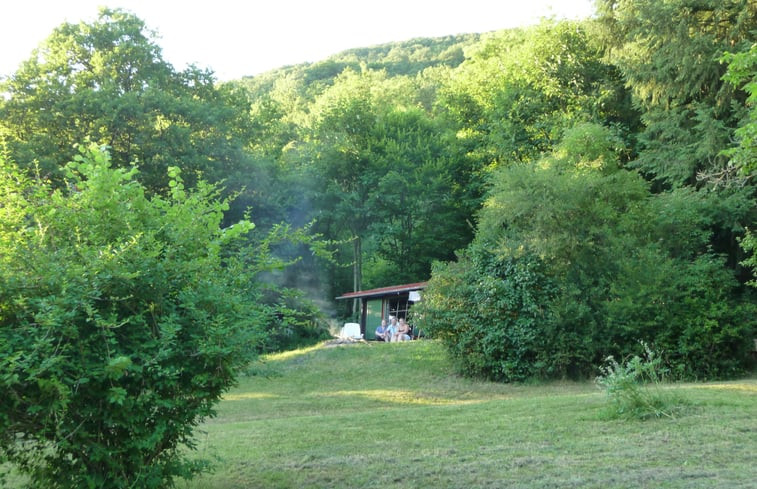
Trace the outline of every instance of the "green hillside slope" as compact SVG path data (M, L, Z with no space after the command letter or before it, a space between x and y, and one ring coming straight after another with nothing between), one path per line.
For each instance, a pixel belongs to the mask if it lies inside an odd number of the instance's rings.
M277 81L289 77L300 80L307 86L315 85L319 86L330 85L336 77L346 69L359 71L363 67L373 70L385 70L388 76L414 76L429 67L442 67L455 68L465 60L464 50L480 40L481 34L462 34L431 38L420 38L346 50L319 61L282 67L257 75L243 78L240 82L248 87L253 94L260 94L269 92Z

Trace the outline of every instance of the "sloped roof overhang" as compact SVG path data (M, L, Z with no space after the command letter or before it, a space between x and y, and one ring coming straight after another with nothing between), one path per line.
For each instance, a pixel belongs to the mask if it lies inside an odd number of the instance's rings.
M376 298L392 296L417 290L421 290L425 288L428 282L418 282L418 283L399 285L346 293L335 298L336 300L345 299L368 298Z

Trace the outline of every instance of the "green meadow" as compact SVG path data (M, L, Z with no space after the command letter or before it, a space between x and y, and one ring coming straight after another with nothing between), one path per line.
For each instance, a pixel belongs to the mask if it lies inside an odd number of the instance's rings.
M685 411L675 418L640 421L618 420L609 415L607 396L592 382L559 382L529 385L500 384L465 379L455 375L439 344L430 340L395 344L361 344L332 347L319 346L269 356L254 365L218 406L218 416L202 425L198 431L196 457L212 462L213 471L191 481L178 481L179 489L293 488L651 488L754 488L757 480L757 377L728 382L674 384L666 387L688 401ZM22 479L12 475L5 483L12 489L21 487Z
M215 471L190 482L179 481L178 487L190 489L275 488L614 488L754 488L757 480L757 378L729 382L676 384L667 387L689 401L687 409L674 419L636 421L618 420L609 416L606 395L592 382L561 382L532 385L509 385L463 379L455 375L440 345L430 340L398 344L365 344L331 347L320 346L269 356L253 367L219 405L218 416L204 424L198 434L197 456L214 462Z

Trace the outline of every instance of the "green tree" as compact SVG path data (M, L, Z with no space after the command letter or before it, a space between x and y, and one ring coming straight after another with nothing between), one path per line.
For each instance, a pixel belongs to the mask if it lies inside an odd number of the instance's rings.
M734 180L741 185L753 185L755 173L757 172L757 44L753 44L747 51L736 53L727 53L723 58L728 64L728 70L724 77L726 81L738 87L742 87L749 95L746 102L749 112L745 122L735 133L738 142L736 146L727 149L722 153L729 158L729 165L717 177L727 182ZM750 255L743 260L742 264L750 268L753 275L757 274L757 239L752 231L748 231L741 242L742 248ZM752 278L751 284L757 287L757 282Z
M376 253L387 266L380 284L426 280L429 276L432 262L436 260L448 260L454 257L454 251L462 248L472 239L472 230L466 219L472 215L479 202L466 184L471 179L450 149L451 133L442 123L431 119L423 111L398 108L384 115L374 128L371 152L376 180L370 197L373 221L371 227L372 240L377 246Z
M729 160L729 165L720 175L722 179L736 178L740 184L745 184L752 179L757 169L757 44L753 44L747 51L735 53L731 52L724 54L723 59L729 66L723 78L736 88L742 88L748 95L745 104L749 111L742 125L735 132L738 144L734 147L725 149L723 153Z
M442 90L443 108L459 126L458 136L469 154L480 166L509 164L520 161L534 161L550 151L562 136L564 129L584 120L620 125L628 133L637 125L637 115L630 106L630 99L617 70L602 60L602 51L590 23L545 21L537 26L522 30L505 30L489 34L466 51L468 58L455 73L454 79Z
M133 15L119 10L102 9L94 23L62 24L0 88L5 97L0 98L0 137L14 160L26 165L36 161L42 174L60 182L63 176L59 161L66 161L75 155L74 144L87 140L109 147L115 165L126 167L133 161L138 161L143 169L139 177L151 191L166 189L168 167L177 166L184 169L187 181L191 184L199 171L212 182L222 179L245 162L244 147L249 134L246 95L232 85L216 87L212 73L192 67L178 73L164 60L151 32L146 29L144 22Z
M363 243L371 222L370 196L375 182L370 151L371 133L377 119L377 93L384 76L370 71L358 73L349 70L338 77L334 85L316 100L312 111L314 140L311 146L314 158L314 181L319 191L317 206L324 212L319 218L319 228L327 235L335 239L350 240L352 247L352 290L362 289L362 275Z
M194 448L192 433L199 423L214 414L214 405L234 382L238 368L245 365L259 340L256 332L266 318L255 300L255 285L238 257L243 238L253 225L245 220L221 229L222 216L228 205L215 187L199 182L195 191L185 190L178 168L170 168L169 197L149 196L144 186L137 182L138 169L112 169L109 155L91 146L64 167L66 186L57 189L40 177L32 180L4 159L0 161L0 194L3 204L0 214L0 432L0 453L29 475L36 486L55 488L169 487L176 477L190 477L204 466L187 458L186 447Z
M697 174L703 177L721 171L728 161L719 153L728 145L743 115L743 95L721 79L726 69L719 60L725 52L746 50L754 41L754 27L757 23L757 4L752 0L677 0L659 1L637 0L599 0L597 6L610 61L621 69L628 86L633 92L645 126L640 135L640 152L635 165L646 175L665 187L696 184Z
M569 130L551 156L534 163L506 166L494 174L491 188L481 212L475 240L458 263L436 269L424 296L429 300L420 311L427 330L443 339L465 372L503 380L521 380L527 377L586 376L610 354L619 358L634 353L640 339L666 353L666 359L680 377L726 377L743 372L748 362L748 347L755 328L755 307L749 294L741 294L732 269L725 267L725 259L710 248L719 195L684 189L655 195L640 174L620 168L618 154L624 149L613 132L600 126L583 124Z
M463 158L456 158L453 132L443 121L435 119L418 105L412 86L406 78L388 80L385 74L367 70L360 73L348 71L342 74L333 86L316 99L311 112L314 120L311 139L302 152L314 158L313 201L319 211L317 229L332 239L352 239L353 288L359 289L367 277L372 287L391 282L418 281L428 278L432 260L452 258L454 251L468 244L472 233L467 220L478 203L478 196L468 185L472 177ZM366 262L370 273L364 278L363 271Z

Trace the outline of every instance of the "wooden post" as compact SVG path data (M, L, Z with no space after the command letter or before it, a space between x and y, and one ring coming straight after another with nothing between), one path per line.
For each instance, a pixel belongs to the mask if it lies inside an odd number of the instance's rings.
M353 292L359 292L362 288L362 252L361 241L359 237L355 235L353 242L354 252L353 275ZM358 304L358 299L356 298L353 302L353 315L357 312Z
M361 299L362 307L360 321L360 331L364 338L366 338L366 334L367 312L367 307L368 301L365 297Z

